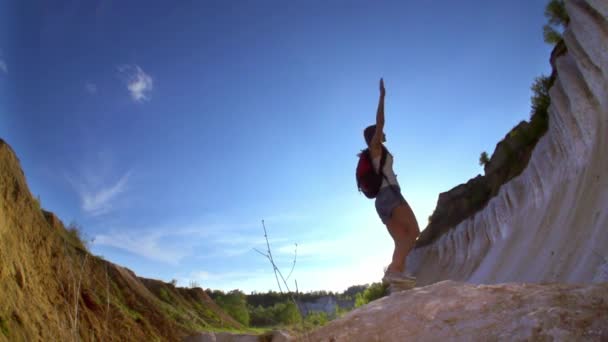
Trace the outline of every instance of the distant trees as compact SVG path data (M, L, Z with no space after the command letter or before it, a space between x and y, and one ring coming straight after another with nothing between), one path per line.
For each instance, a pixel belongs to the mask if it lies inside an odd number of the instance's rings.
M546 43L554 45L559 43L563 39L561 31L568 25L569 21L569 17L565 8L564 0L550 0L545 9L545 17L549 18L549 23L543 26L543 35Z
M233 290L229 292L218 290L205 289L204 291L228 314L240 322L252 327L270 327L268 326L303 324L308 328L322 326L331 320L344 314L348 309L337 307L335 313L317 312L308 312L304 318L298 307L292 300L293 293L283 293L271 290L264 293L256 292L246 295L239 290ZM386 294L386 288L381 287L379 292L376 287L382 284L372 284L372 288L362 297L363 292L371 286L367 285L356 285L350 287L341 294L323 290L297 294L299 302L313 302L327 296L333 297L338 301L351 301L361 296L360 302L367 303Z
M251 317L250 322L252 326L270 326L282 324L287 325L299 323L302 319L297 306L291 301L286 301L284 302L280 302L268 307L258 306L255 307L251 306L249 308Z

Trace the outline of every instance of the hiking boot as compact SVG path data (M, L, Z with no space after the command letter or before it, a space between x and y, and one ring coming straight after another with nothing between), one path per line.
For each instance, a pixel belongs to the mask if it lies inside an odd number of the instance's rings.
M382 279L383 284L384 283L393 284L415 284L417 278L397 272L391 272L387 271Z

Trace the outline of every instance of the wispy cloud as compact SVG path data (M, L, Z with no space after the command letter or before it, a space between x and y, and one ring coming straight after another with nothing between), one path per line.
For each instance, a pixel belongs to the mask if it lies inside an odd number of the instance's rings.
M80 197L82 210L88 214L94 216L98 216L107 213L113 209L115 202L119 195L125 191L132 173L131 171L127 171L116 181L107 182L102 176L92 177L90 175L77 178L67 176L68 181L73 185Z
M1 71L6 74L7 72L8 74L8 68L6 62L4 60L0 59L0 71Z
M178 264L183 258L192 256L198 259L222 259L241 256L253 252L252 248L264 245L265 251L265 239L262 235L250 232L251 224L239 223L232 224L228 223L199 223L186 225L172 224L167 224L157 227L143 229L123 227L114 231L95 236L95 244L109 246L121 249L152 260L160 261L174 265ZM285 242L285 239L277 238L271 240L271 243ZM195 251L200 249L204 245L204 253L196 255Z
M83 210L93 215L97 215L102 214L112 209L112 201L121 193L125 191L131 172L128 172L122 176L115 184L95 190L91 191L84 189L81 191L82 205Z
M86 82L85 85L85 90L90 94L96 94L98 90L96 84L92 82Z
M145 234L139 233L140 234L126 233L125 232L112 234L102 234L95 236L95 244L108 246L124 250L134 254L142 256L149 259L166 263L173 265L177 265L179 261L191 253L190 248L178 247L172 247L163 242L163 234L146 232Z
M117 68L130 93L132 99L136 102L140 103L149 100L149 94L153 88L153 80L151 76L143 71L138 65L122 65Z

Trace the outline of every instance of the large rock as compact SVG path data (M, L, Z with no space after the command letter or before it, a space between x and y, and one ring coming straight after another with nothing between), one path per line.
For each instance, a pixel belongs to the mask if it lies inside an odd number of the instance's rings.
M533 284L474 285L449 281L445 281L430 286L397 293L380 299L356 310L303 338L309 341L367 341L499 341L599 341L608 340L608 283L593 285Z
M552 63L555 68L555 81L549 92L551 100L547 132L537 143L525 168L521 174L501 186L496 196L490 199L484 208L458 223L446 221L451 226L440 226L441 237L425 231L421 237L434 237L421 242L408 258L407 269L416 275L420 286L448 279L478 283L533 282L557 282L578 283L604 280L608 263L608 176L608 48L608 0L570 0L565 3L571 21L564 33L564 48L552 55ZM489 183L497 183L505 175L501 175Z

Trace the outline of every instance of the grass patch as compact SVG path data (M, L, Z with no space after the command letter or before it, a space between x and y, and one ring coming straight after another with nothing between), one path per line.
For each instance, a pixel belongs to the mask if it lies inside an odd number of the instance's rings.
M168 292L165 288L160 288L159 295L160 299L168 303L172 303L171 298Z
M123 303L119 301L118 301L116 302L115 302L118 308L127 316L139 323L143 322L143 318L141 314L137 311L133 309L132 309Z
M4 336L9 337L9 330L7 320L2 317L0 317L0 331Z

